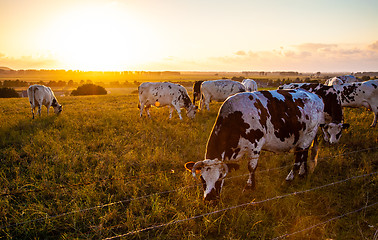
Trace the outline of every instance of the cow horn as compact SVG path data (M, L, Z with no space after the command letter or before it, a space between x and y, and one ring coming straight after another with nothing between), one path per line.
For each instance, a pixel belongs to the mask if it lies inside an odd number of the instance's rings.
M192 172L193 177L196 177L197 173L197 171L200 172L200 169L204 167L205 165L203 161L199 161L197 162L193 165Z
M227 175L229 171L229 169L227 165L228 164L222 163L222 165L224 169L225 174L223 175L221 179L224 179Z

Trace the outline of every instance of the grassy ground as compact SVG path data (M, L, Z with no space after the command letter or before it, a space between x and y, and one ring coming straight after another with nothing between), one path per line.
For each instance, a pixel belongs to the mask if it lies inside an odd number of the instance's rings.
M202 190L183 166L185 162L202 160L205 152L205 145L218 111L220 103L213 103L209 112L200 112L192 122L185 116L182 122L175 113L170 121L167 109L151 109L152 119L139 118L136 94L114 96L62 97L58 99L63 106L63 113L58 117L51 115L47 117L45 107L41 118L32 119L27 99L0 99L0 239L99 239L116 236L155 225L165 224L254 201L259 201L320 186L378 170L377 128L369 128L373 114L362 109L345 109L345 120L352 125L344 134L339 144L330 146L321 141L320 160L313 174L288 184L284 180L293 162L293 153L281 154L263 153L260 159L257 177L257 189L252 192L242 192L247 176L241 176L247 173L246 161L241 162L241 169L231 173L225 183L219 205L207 205L202 200ZM125 239L270 239L301 230L363 207L378 201L377 173L368 177L355 179L331 186L254 205L241 207L130 235ZM372 239L378 231L377 205L315 227L309 230L292 235L289 239ZM375 148L364 151L357 150Z

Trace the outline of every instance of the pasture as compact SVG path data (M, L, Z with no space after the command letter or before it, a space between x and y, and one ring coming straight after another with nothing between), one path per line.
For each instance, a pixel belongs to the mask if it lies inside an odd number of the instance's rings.
M262 152L257 170L257 190L243 192L247 177L247 161L240 161L241 168L228 174L222 192L220 202L216 205L205 204L202 199L202 188L184 168L185 162L203 160L207 140L215 120L220 103L211 103L210 111L198 112L194 120L190 120L183 114L184 121L179 121L176 111L168 121L168 108L151 109L151 119L139 118L138 94L100 96L58 97L58 102L64 106L61 116L46 116L46 108L42 108L42 118L31 119L30 106L27 99L0 99L0 239L102 239L106 238L137 239L273 239L290 233L289 239L378 239L378 205L371 205L378 202L378 128L369 128L373 115L364 109L344 109L344 120L352 126L344 132L340 142L336 145L328 145L321 139L318 166L313 173L304 178L296 178L292 183L286 183L285 178L294 161L293 153L279 154Z

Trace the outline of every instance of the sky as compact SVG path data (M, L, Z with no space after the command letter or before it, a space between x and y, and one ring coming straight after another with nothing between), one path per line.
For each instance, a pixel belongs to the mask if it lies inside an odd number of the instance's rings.
M95 71L159 71L163 70L184 71L265 71L340 72L378 71L378 0L372 0L237 0L53 0L0 0L0 67L8 67L14 69L57 69Z

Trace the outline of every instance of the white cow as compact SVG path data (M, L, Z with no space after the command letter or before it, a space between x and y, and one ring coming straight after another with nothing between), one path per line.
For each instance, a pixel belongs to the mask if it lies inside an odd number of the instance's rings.
M340 76L328 79L325 83L325 85L331 86L332 85L337 85L345 83L349 83L356 82L358 81L356 77L352 75L342 75L344 76Z
M203 105L205 105L208 111L209 109L209 104L211 100L221 102L225 100L230 96L236 94L236 93L245 92L245 88L244 85L239 82L233 81L229 79L225 79L227 80L220 80L204 81L201 85L201 91L200 108L203 109Z
M337 77L333 77L335 78L331 78L327 80L325 85L331 86L334 85L340 85L344 83L342 80Z
M364 107L374 112L374 117L371 127L375 127L378 117L378 80L368 80L370 81L348 83L340 85L334 86L340 93L341 105L343 107Z
M257 91L257 83L252 79L244 79L242 82L242 83L245 87L245 89L248 93L249 92Z
M138 87L139 97L139 102L140 114L141 118L145 107L148 116L150 117L149 109L153 104L157 107L162 106L169 106L170 115L169 118L171 119L172 115L173 107L177 112L182 121L181 108L185 108L187 112L187 116L192 119L194 118L197 109L192 103L190 99L186 89L181 85L167 82L144 82Z
M47 108L47 114L49 114L49 110L51 106L52 108L53 106L55 114L60 114L62 111L62 107L58 102L53 92L50 87L48 87L41 85L32 85L28 88L27 92L29 100L31 106L31 110L33 118L34 120L34 110L37 106L38 107L38 111L39 117L41 114L41 109L42 105L46 106Z

